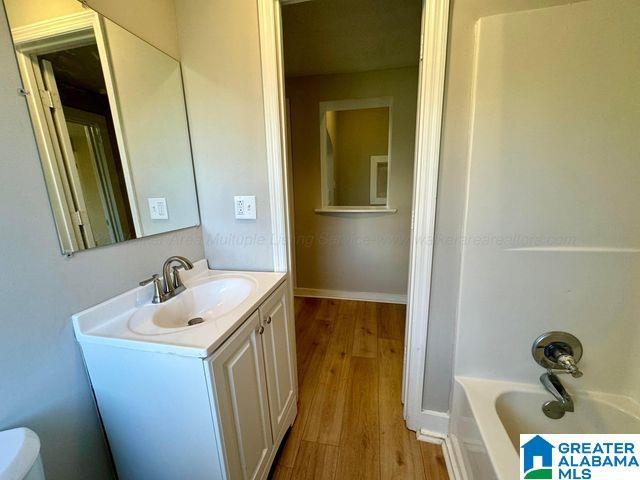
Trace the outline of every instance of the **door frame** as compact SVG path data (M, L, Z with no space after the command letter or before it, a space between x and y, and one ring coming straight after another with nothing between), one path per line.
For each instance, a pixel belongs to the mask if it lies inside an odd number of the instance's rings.
M448 413L424 410L422 401L426 363L426 350L428 330L438 175L442 121L450 0L423 0L414 172L409 271L403 381L404 418L409 429L442 437L448 434ZM274 270L292 272L295 241L289 206L292 201L287 182L289 166L284 154L287 146L281 6L306 0L257 0L267 152L267 158L273 239L273 256Z

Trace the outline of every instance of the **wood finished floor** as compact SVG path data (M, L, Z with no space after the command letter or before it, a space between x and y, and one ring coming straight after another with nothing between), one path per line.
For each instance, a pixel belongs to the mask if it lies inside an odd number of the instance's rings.
M297 356L299 387L298 416L282 445L274 464L270 478L279 480L302 479L344 480L355 479L404 479L449 480L440 446L417 441L415 433L406 429L402 414L401 396L405 308L401 305L323 299L295 298Z

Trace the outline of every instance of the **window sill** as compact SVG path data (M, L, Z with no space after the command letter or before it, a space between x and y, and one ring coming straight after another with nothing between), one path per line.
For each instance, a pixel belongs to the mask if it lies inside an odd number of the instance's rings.
M377 213L392 214L397 212L397 209L384 206L357 206L351 207L347 206L339 207L326 207L314 209L315 213L321 214L342 213Z

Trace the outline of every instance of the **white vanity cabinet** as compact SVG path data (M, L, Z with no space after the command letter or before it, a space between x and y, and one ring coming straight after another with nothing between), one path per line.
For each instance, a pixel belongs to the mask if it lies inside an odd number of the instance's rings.
M295 415L296 401L295 380L296 376L293 325L293 320L288 307L285 283L278 288L229 340L209 358L207 368L212 379L212 393L222 437L225 462L231 479L251 480L265 478L275 452L274 445L278 446Z
M259 292L264 284L263 293L244 311L238 312L238 321L209 349L190 349L179 332L173 339L177 348L158 335L145 344L118 341L103 334L95 318L104 316L102 311L112 315L115 310L113 302L107 302L74 316L75 325L98 406L120 480L218 480L265 480L283 437L295 418L297 405L297 381L294 326L287 281L282 281L283 274L257 273ZM117 297L117 302L135 302L135 291L133 297ZM107 324L111 332L120 315ZM213 332L217 325L211 323L209 328ZM199 336L208 331L204 326Z
M229 478L253 480L263 478L269 462L269 455L274 445L269 412L269 405L265 371L264 351L261 334L265 330L261 325L260 312L255 312L246 322L210 359L207 366L211 376L216 410L222 438L224 455Z

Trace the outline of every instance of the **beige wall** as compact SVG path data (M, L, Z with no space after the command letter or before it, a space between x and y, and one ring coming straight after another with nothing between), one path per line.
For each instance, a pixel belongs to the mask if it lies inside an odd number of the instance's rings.
M89 6L161 50L175 58L180 59L175 8L174 0L86 0Z
M200 229L195 228L78 253L69 259L61 255L44 179L25 99L16 93L21 84L4 11L0 9L0 137L0 163L5 168L0 180L0 259L12 284L0 291L0 323L2 330L0 337L0 430L21 426L32 428L39 436L47 480L105 480L114 478L91 391L70 321L71 315L136 286L139 281L160 268L164 258L179 252L195 260L204 257Z
M297 287L338 290L405 294L407 286L409 238L417 93L417 67L361 73L289 78L286 84L286 92L291 108L293 177L295 212ZM316 214L313 209L321 207L320 165L319 101L380 97L392 96L394 101L391 175L389 187L389 206L399 210L394 214Z
M176 7L185 89L196 172L201 218L205 239L206 255L210 265L225 269L273 270L273 256L262 88L256 0L176 0ZM257 220L235 220L233 195L256 195Z
M76 0L4 0L5 5L9 22L12 28L71 14L83 11L82 4Z
M370 109L337 111L336 116L335 129L336 131L333 156L336 187L335 206L370 206L370 156L375 155L387 155L389 142L389 108L373 108Z
M179 58L179 53L175 15L175 9L173 0L137 0L133 2L125 0L88 0L87 3L94 9L175 58ZM11 26L14 27L84 11L81 3L76 0L4 0Z

